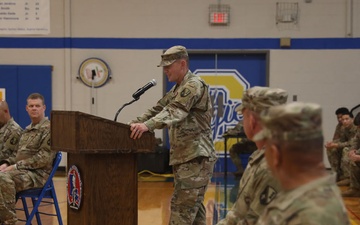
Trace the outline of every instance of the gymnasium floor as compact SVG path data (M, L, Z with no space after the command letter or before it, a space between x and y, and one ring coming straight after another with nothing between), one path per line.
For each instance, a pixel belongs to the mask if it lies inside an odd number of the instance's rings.
M172 192L172 184L171 179L172 178L144 173L139 175L138 192L138 225L167 225L168 223L170 207L170 200ZM234 187L236 183L233 176L228 175L226 179L220 174L215 174L214 182L209 187L205 199L205 204L207 211L207 225L214 225L217 218L222 217L231 206L235 191ZM64 225L67 225L67 214L66 209L67 205L66 196L66 177L65 176L56 176L54 179L58 199L60 206ZM344 198L344 201L348 210L352 225L360 224L360 198ZM58 225L57 220L51 217L43 217L43 225ZM19 218L23 218L22 214L18 213ZM24 223L18 221L17 225L24 224ZM49 206L42 206L43 208L47 208ZM225 202L225 192L227 197ZM226 184L226 192L224 187ZM49 208L50 212L53 208Z

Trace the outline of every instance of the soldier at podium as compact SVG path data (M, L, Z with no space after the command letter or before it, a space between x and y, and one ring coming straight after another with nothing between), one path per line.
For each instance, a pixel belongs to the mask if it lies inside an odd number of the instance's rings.
M50 149L50 122L44 114L46 108L45 104L44 97L38 93L30 94L27 100L26 111L27 111L31 120L31 124L24 130L18 145L16 157L14 156L0 162L0 223L6 225L15 225L17 218L15 210L15 200L16 192L37 187L43 187L51 171L55 152Z
M170 225L194 224L199 225L206 225L206 212L203 203L205 193L213 173L213 169L217 158L212 138L211 122L212 114L212 104L208 89L208 85L199 77L194 75L189 69L189 59L187 51L184 46L173 46L161 55L161 61L158 66L163 68L164 72L168 78L169 82L177 82L172 88L163 98L159 100L155 106L149 109L142 115L131 122L131 138L135 139L140 138L143 132L150 131L167 127L169 129L170 147L170 163L173 167L174 179L174 192L171 201L171 206Z

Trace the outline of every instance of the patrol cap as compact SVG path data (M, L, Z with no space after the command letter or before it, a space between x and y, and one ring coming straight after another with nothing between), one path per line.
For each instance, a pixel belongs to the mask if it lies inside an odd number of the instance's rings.
M288 104L271 107L267 110L263 111L260 115L260 119L263 125L263 129L253 137L254 141L257 141L265 139L273 139L282 141L307 140L318 138L323 136L322 127L322 110L320 105L313 103L293 102Z
M176 45L178 46L174 46L165 51L165 53L161 55L161 61L158 67L161 67L168 66L175 62L176 60L188 57L188 54L186 49L184 46Z
M288 94L285 90L277 88L274 88L264 87L255 86L249 89L248 89L244 92L242 100L242 104L235 109L235 110L238 114L242 114L242 109L246 108L252 111L259 113L264 110L272 106L281 105L281 104L285 104L287 100Z

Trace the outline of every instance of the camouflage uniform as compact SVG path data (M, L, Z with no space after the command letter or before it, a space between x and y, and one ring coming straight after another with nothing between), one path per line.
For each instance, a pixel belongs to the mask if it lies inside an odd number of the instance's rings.
M349 170L350 176L350 188L360 190L360 162L351 162L350 165L350 172ZM351 150L355 149L357 155L360 155L360 129L358 129L356 134L354 138L352 139L352 143L350 149Z
M235 203L224 219L220 221L217 225L226 225L249 224L255 224L258 218L266 207L276 196L280 189L280 185L276 179L272 176L271 172L268 168L264 155L266 149L256 150L250 157L248 165L240 181L238 196Z
M269 170L264 156L265 148L254 151L249 159L248 165L240 181L238 196L235 203L224 219L218 222L217 225L231 225L254 224L265 208L276 196L280 189L280 185L276 179L272 175L270 170ZM254 87L247 90L244 94L242 101L242 105L235 110L239 113L241 113L242 109L246 108L257 113L267 109L272 106L286 103L287 99L287 93L281 89L275 89L263 87Z
M10 165L16 164L17 169L15 170L0 173L0 221L6 224L14 224L17 220L15 209L15 196L17 192L36 187L42 187L45 183L51 171L53 161L55 154L50 148L50 121L46 118L45 118L34 126L30 125L26 127L20 139L17 151L16 157L11 157L0 162L0 164L6 163Z
M257 225L289 225L294 224L298 225L302 224L306 225L313 224L340 225L345 225L350 224L349 220L347 216L347 211L341 197L340 192L335 182L335 173L334 175L330 175L314 181L288 192L281 192L278 196L265 210L263 214L258 220Z
M347 127L341 127L340 131L339 138L333 141L333 142L338 144L339 146L336 148L327 148L327 154L329 162L334 172L336 172L340 178L340 179L344 179L349 177L349 160L347 155L348 155L349 148L348 148L351 144L351 139L355 136L357 129L356 125L351 124L351 126Z
M339 139L341 135L341 133L342 123L339 122L336 126L333 137L333 141Z
M133 123L143 122L148 128L151 131L168 127L169 131L170 146L170 160L169 164L173 166L174 179L175 187L171 202L171 207L170 224L175 225L193 224L200 225L206 225L206 212L203 203L205 193L213 173L213 168L217 158L212 138L211 122L212 112L212 108L211 99L209 94L208 87L202 79L188 71L181 83L174 86L163 98L158 101L156 106L148 110L141 116L130 122ZM162 56L163 58L161 66L165 66L170 64L175 61L178 54L188 54L183 46L174 46L165 52ZM166 57L172 58L167 60Z
M8 158L12 156L15 156L16 152L16 148L21 136L22 128L15 122L13 118L11 118L4 126L0 128L0 161Z
M314 178L308 181L304 181L300 185L294 186L289 186L279 193L278 197L267 207L259 219L256 225L269 225L314 224L345 225L350 224L340 191L335 182L335 174L331 175L327 175L324 167L318 167L317 163L313 162L308 170L310 174L317 174L318 178ZM282 146L290 146L291 143L304 143L304 149L313 140L319 143L323 140L321 124L321 108L318 104L294 102L283 106L276 106L271 108L266 112L261 114L261 121L264 127L262 131L255 136L254 140L276 140L276 142L284 142L288 144L280 146L279 154L283 154L283 160L298 160L291 154L299 154L290 149ZM278 167L276 173L282 175L278 177L286 188L286 182L291 178L297 180L296 173L287 173L287 167ZM292 162L294 168L300 168L300 176L306 175L307 170L302 169L300 163ZM321 147L318 149L312 149L319 159L319 152L323 152ZM313 152L307 152L308 155ZM319 168L317 173L314 172ZM294 169L291 171L298 171ZM322 159L317 160L322 161Z
M355 189L359 191L360 191L360 162L354 162L350 164L350 184L349 188L351 189Z

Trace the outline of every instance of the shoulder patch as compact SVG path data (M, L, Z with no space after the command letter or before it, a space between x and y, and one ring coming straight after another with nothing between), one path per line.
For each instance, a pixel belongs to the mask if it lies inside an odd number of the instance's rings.
M267 186L261 194L259 199L261 204L263 205L267 205L276 197L277 193L277 192L273 187L269 186Z
M188 88L184 88L181 93L180 95L181 97L185 97L189 95L191 92Z

